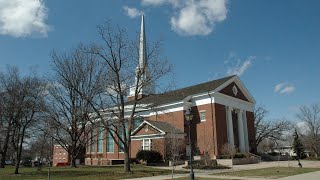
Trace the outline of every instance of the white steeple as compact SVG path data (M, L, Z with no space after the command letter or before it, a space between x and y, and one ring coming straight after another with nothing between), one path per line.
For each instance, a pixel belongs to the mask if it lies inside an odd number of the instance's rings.
M140 39L139 37L139 68L141 69L145 68L147 62L147 58L146 43L145 30L144 19L144 15L142 15L141 20Z
M135 92L136 86L138 81L140 86L144 86L139 88L139 95L143 96L144 95L148 95L154 93L154 86L152 82L150 82L150 76L148 68L148 63L147 54L146 43L145 26L144 19L144 15L142 15L141 20L141 25L139 43L139 59L138 64L136 70L136 76L135 83L130 89L129 98L135 96ZM143 73L141 74L139 76L139 73ZM136 78L140 77L140 79Z

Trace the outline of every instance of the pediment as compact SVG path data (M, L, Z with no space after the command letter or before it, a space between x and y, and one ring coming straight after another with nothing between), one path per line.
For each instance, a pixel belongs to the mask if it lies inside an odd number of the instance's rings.
M155 128L149 124L145 122L143 122L139 127L138 129L134 130L133 134L132 135L132 136L141 135L148 135L153 134L151 135L160 134L164 133L162 132L158 129Z
M252 97L250 93L247 89L243 84L239 78L240 77L235 76L235 77L231 79L216 89L216 91L222 94L245 101L253 103L255 103L255 101L253 97Z
M236 98L249 102L249 101L244 94L240 89L235 82L233 82L221 90L219 92L226 95L231 96L235 98Z

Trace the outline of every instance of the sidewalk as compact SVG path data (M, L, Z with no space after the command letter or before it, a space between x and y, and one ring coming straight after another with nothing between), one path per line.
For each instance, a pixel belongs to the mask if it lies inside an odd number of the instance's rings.
M211 178L230 179L253 180L269 180L271 179L259 178L238 177L230 176L221 176L215 175L213 174L224 172L237 171L254 169L258 169L270 167L298 167L298 165L296 161L279 161L275 162L262 162L258 164L236 165L233 166L232 169L226 169L204 170L194 170L195 175L196 177ZM291 176L289 176L284 178L280 178L277 180L302 180L300 179L309 180L319 180L320 178L320 171L316 171L316 172L307 173ZM140 178L136 178L135 180L139 179L140 180L160 180L171 179L171 174L168 175L158 176ZM316 168L320 168L320 161L301 161L304 167ZM189 173L185 173L187 174L174 174L174 178L187 177L189 177ZM183 169L184 165L179 165L181 166L176 166L175 170L184 171L189 172L189 169ZM155 167L155 168L172 170L170 169L173 167ZM130 179L133 180L135 179Z

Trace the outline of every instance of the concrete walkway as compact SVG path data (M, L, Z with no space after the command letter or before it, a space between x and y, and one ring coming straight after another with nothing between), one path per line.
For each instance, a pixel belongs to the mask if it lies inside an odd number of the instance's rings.
M265 180L267 179L261 178L255 178L241 177L227 176L213 175L215 174L225 172L229 172L245 170L258 169L272 167L298 167L298 165L297 161L279 161L275 162L262 162L258 164L239 165L235 165L230 169L226 169L204 170L194 170L195 175L196 177L211 178L229 179L258 180ZM319 180L320 178L320 171L315 171L317 172L306 173L293 176L291 176L283 178L279 178L278 180ZM303 167L316 168L320 168L320 161L301 161ZM139 179L140 180L161 180L170 179L173 177L170 175L164 175L162 176L157 176L140 178L136 178L135 180ZM189 177L189 173L185 173L187 174L174 174L174 178L185 177ZM176 166L175 170L184 171L189 172L189 170L183 168L184 164L180 166ZM155 167L155 168L172 170L170 169L173 167Z

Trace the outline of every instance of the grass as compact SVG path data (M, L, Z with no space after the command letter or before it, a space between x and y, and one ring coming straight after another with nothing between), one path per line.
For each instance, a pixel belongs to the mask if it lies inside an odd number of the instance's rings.
M258 169L251 170L247 170L231 172L215 174L213 175L237 176L235 177L254 177L271 178L275 179L278 178L296 175L310 172L319 171L320 169L318 168L309 168L285 167L272 167L268 168Z
M123 173L123 166L111 166L101 167L81 166L77 168L61 167L55 167L51 168L51 180L71 180L75 179L88 180L111 180L129 178L135 178L153 176L163 175L170 174L172 170L165 170L153 168L141 165L132 165L132 173ZM40 169L42 170L37 170L37 168L33 168L23 167L19 169L20 175L13 175L14 169L12 166L8 166L5 168L0 170L0 180L18 180L22 179L35 180L44 180L48 179L48 167ZM178 173L184 173L183 171Z

